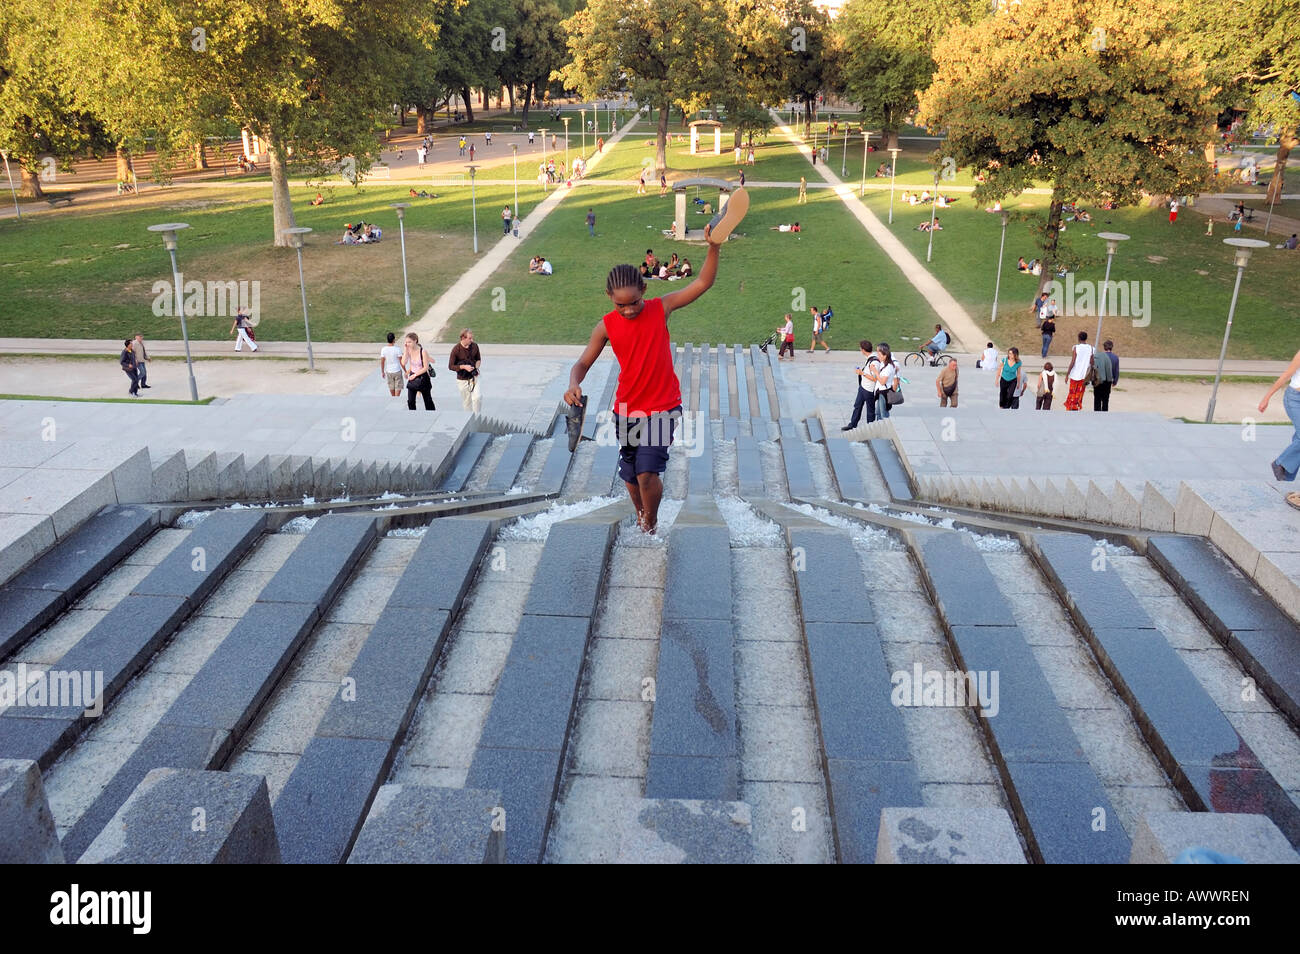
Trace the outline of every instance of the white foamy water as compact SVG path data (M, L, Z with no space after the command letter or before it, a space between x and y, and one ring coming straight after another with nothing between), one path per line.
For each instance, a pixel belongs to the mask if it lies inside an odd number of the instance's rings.
M545 541L551 528L556 522L580 516L616 502L621 498L613 496L588 498L571 504L558 505L536 514L518 520L503 529L500 535L503 540L522 540Z
M319 517L313 517L299 516L288 521L280 528L278 532L292 534L304 534L309 532L319 519Z
M724 495L715 495L715 502L729 529L731 545L737 547L780 547L784 545L785 539L778 525L761 516L748 504L736 497Z

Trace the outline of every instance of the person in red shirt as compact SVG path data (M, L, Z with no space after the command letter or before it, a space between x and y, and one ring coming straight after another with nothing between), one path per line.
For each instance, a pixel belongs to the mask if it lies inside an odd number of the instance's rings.
M638 526L646 533L654 534L663 493L662 475L666 468L675 427L682 414L681 385L675 373L667 322L671 313L692 303L713 285L717 271L720 245L712 240L712 223L704 229L709 251L698 277L684 288L657 298L645 299L646 283L637 266L627 264L615 266L608 274L606 292L614 307L595 326L586 349L570 371L570 386L563 399L573 407L583 402L581 382L609 342L621 367L613 411L616 430L621 446L619 470L637 514Z

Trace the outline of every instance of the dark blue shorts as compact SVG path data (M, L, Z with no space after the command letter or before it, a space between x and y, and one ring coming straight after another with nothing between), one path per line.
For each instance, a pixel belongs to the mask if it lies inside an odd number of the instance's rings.
M643 473L663 474L670 456L668 449L674 439L676 426L682 415L682 407L678 406L670 411L651 414L647 417L624 417L613 414L616 435L621 447L618 471L619 478L626 483L636 483L637 475Z

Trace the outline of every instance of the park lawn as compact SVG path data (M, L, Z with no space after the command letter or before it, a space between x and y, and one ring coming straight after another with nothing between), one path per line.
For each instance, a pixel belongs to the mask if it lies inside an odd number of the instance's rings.
M1222 242L1233 233L1217 227L1215 236L1205 236L1205 218L1188 209L1172 227L1164 207L1103 211L1092 208L1092 224L1068 223L1061 240L1091 254L1092 262L1073 277L1100 284L1105 272L1105 242L1095 237L1098 231L1118 231L1132 236L1116 253L1111 274L1112 282L1149 282L1150 326L1138 328L1127 318L1111 317L1104 324L1103 337L1115 339L1118 352L1140 356L1209 358L1218 356L1236 273L1230 248ZM1001 349L1015 344L1028 354L1037 354L1040 342L1029 307L1037 287L1037 279L1014 268L1018 257L1032 258L1036 253L1027 224L1013 221L1007 229L997 324L990 323L1000 234L1000 216L983 212L963 194L954 206L937 212L944 229L935 234L931 270ZM1243 279L1227 355L1240 359L1289 359L1299 343L1289 323L1300 318L1300 303L1293 294L1297 253L1269 248L1255 253ZM914 229L931 214L928 206L896 205L892 231L924 265L928 235ZM1060 317L1053 351L1059 353L1083 330L1094 336L1097 321L1094 301L1092 314ZM1046 211L1048 196L1024 196L1004 203L1009 210ZM888 192L868 193L866 203L885 222L888 209Z
M677 342L750 343L763 341L792 311L801 354L812 334L808 306L834 307L835 317L829 343L835 349L854 349L861 337L894 341L929 333L934 313L831 191L809 191L807 205L797 205L797 189L753 189L749 214L721 253L719 276L705 298L671 317L672 336ZM442 336L449 341L463 326L472 326L480 342L574 344L586 342L596 321L611 308L604 291L609 268L620 263L640 263L648 247L665 259L674 251L691 261L698 275L707 251L702 244L671 241L660 232L670 226L674 207L670 197L630 195L626 187L602 187L589 183L577 188L542 224L530 232L518 250L452 318ZM528 274L529 258L541 253L555 266L551 278ZM682 289L686 283L650 281L646 294L653 297ZM771 231L772 226L797 220L808 230L798 235ZM597 214L597 237L589 237L584 222L588 206ZM706 217L691 213L691 226L702 229Z
M153 314L154 282L171 280L170 263L160 238L146 231L146 225L180 220L192 226L179 235L178 264L185 281L260 281L260 339L302 340L304 336L296 254L292 249L272 247L270 199L256 189L178 189L164 193L145 193L140 202L115 202L106 208L72 209L0 223L0 299L6 303L0 318L0 337L121 339L137 331L159 340L180 338L177 320ZM302 258L314 341L371 341L404 325L401 247L396 213L388 204L400 200L413 203L406 213L406 248L414 319L459 277L472 259L471 196L469 186L441 188L439 199L411 199L403 186L325 189L327 202L318 208L308 205L314 190L293 189L298 224L317 229L307 239ZM510 185L477 188L480 250L501 235L500 208L514 197ZM189 335L196 340L229 340L232 308L224 315L200 315L187 319ZM363 246L334 245L346 222L361 220L381 225L385 234L381 243ZM520 191L520 214L527 214L542 196L536 187Z

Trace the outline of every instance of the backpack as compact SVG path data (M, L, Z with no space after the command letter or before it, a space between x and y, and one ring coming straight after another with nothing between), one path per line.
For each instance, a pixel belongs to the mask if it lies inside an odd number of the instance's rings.
M829 308L821 313L821 324L823 332L829 329L833 315L833 311Z

